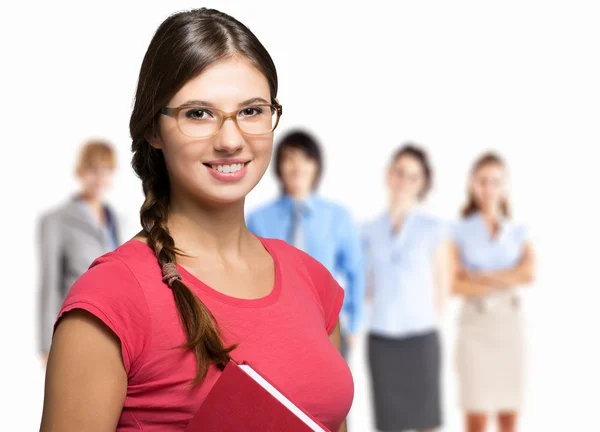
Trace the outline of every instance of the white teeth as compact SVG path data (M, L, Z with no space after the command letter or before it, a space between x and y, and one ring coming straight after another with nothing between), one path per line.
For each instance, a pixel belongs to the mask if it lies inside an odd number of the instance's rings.
M244 167L245 163L237 163L239 164L221 165L211 165L212 168L220 172L229 173L234 173L240 170Z

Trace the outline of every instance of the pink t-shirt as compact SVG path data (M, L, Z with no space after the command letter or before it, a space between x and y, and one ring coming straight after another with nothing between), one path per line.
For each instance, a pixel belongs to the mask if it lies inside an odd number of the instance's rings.
M274 289L266 297L248 300L230 297L211 288L179 266L183 280L204 303L217 319L225 345L240 344L232 353L232 358L238 362L246 361L285 395L312 415L332 431L337 432L351 406L353 397L353 380L347 365L328 337L335 327L343 300L343 291L325 267L306 254L280 240L260 239L274 260L276 271ZM196 387L189 386L196 372L194 355L190 350L177 349L185 340L172 292L162 280L160 267L150 247L142 242L131 240L116 250L96 260L85 274L72 287L59 315L74 309L83 309L98 317L119 337L128 381L127 394L117 432L134 431L158 432L181 431L186 427L220 374L219 369L212 365L205 380Z

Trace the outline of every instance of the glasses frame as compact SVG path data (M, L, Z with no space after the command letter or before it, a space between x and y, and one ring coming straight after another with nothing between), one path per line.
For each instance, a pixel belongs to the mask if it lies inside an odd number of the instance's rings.
M230 112L226 112L212 107L188 105L184 105L176 107L165 107L160 110L161 114L171 117L175 119L179 130L182 134L191 138L209 138L217 135L220 131L225 121L229 119L233 120L239 132L248 136L260 136L268 134L274 131L278 126L282 112L282 105L277 103L273 104L255 104ZM199 137L197 136L191 136L183 132L179 120L179 113L185 109L194 109L203 109L219 113L221 117L221 121L216 130L213 134ZM245 109L251 108L253 107L268 107L275 110L277 114L276 122L272 129L268 132L257 134L248 133L242 130L238 124L237 115Z

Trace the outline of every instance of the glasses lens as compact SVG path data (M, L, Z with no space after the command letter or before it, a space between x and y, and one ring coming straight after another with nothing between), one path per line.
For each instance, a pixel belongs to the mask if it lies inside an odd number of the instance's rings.
M250 106L243 109L237 114L237 122L241 130L246 134L255 135L266 134L274 130L277 122L277 111L272 107L268 105L258 105L254 106Z
M192 107L182 109L179 113L178 120L181 132L185 135L198 138L211 136L217 132L221 121L221 115L217 112L211 111L210 108Z

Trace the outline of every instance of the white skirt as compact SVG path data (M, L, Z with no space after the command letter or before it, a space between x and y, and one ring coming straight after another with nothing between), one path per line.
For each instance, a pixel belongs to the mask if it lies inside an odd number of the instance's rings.
M522 403L524 384L525 354L525 340L523 320L518 296L512 291L504 291L493 295L465 301L460 315L457 348L457 364L459 379L461 406L466 412L518 412Z

